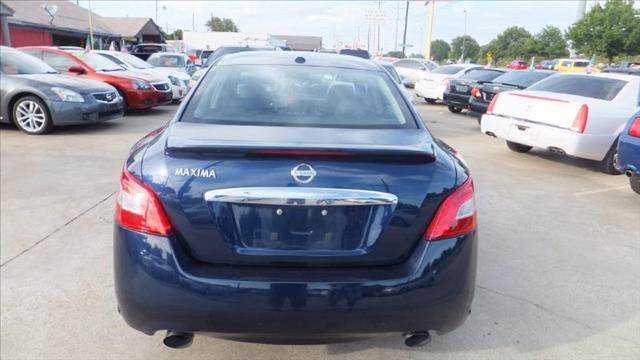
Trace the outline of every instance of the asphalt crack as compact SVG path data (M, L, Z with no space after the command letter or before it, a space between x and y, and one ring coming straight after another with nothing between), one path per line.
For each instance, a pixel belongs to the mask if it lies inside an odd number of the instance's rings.
M490 292L494 294L512 299L517 301L526 303L533 306L538 309L551 315L565 320L579 325L589 330L594 331L603 331L588 324L574 318L573 317L558 313L528 299L516 296L479 285L476 285L477 288ZM606 336L640 346L640 343L634 341L626 338L613 335L606 334Z
M77 220L98 206L106 201L114 195L116 191L110 193L105 197L81 212L65 223L52 231L39 240L34 243L9 259L0 265L0 269L1 268L25 254L46 240Z

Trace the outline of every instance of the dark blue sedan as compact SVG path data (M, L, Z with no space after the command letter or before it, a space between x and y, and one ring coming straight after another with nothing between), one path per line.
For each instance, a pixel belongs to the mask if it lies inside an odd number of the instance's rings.
M149 335L166 329L165 345L179 348L190 344L195 332L233 340L274 343L321 343L356 340L377 335L398 334L411 347L429 342L430 332L447 333L461 325L470 312L475 286L477 242L477 219L472 178L463 160L453 149L431 135L412 106L384 69L372 61L338 55L290 52L247 52L222 57L209 69L179 109L170 124L147 135L134 146L121 174L121 188L117 201L114 238L115 282L119 311L130 326Z
M619 138L618 143L618 152L617 167L629 177L631 189L640 195L640 112L632 116Z

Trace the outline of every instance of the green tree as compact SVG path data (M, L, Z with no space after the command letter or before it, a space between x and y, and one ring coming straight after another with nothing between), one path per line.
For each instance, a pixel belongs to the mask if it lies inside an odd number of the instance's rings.
M222 18L211 16L211 18L206 22L206 26L212 31L217 32L239 32L238 28L232 19L228 18Z
M431 55L434 61L440 62L448 59L448 55L451 50L451 48L447 42L438 38L437 40L433 41L431 45Z
M455 60L460 58L462 54L463 44L464 42L464 59L472 59L474 60L478 58L480 47L478 43L475 39L468 35L454 38L451 43L451 49L449 55L450 58Z
M483 47L483 56L487 51L491 51L495 62L497 63L502 60L510 61L517 58L525 58L531 55L535 45L532 41L533 37L527 30L522 27L514 26L506 29L488 44Z
M598 3L580 20L575 23L568 29L566 36L575 50L587 56L594 54L605 56L611 63L616 55L635 55L640 53L640 11L633 8L633 0L608 0L603 7Z
M183 31L182 29L178 29L169 34L165 34L165 38L168 40L182 40L183 38Z
M535 39L533 40L534 46L530 55L535 55L547 59L566 57L569 55L567 42L563 36L561 30L554 26L547 26L540 32L535 35Z
M408 58L411 58L424 59L424 58L423 54L413 53L409 55Z
M383 55L386 57L404 58L402 51L390 51Z

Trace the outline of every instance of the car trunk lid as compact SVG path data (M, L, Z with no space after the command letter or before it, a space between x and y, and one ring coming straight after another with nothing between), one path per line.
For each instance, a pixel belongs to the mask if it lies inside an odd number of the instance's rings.
M452 162L446 153L433 146L433 140L426 131L417 129L392 130L296 128L288 127L286 133L277 127L232 126L178 123L172 125L159 142L149 148L145 157L143 178L158 194L181 242L197 260L209 263L233 265L330 266L366 266L398 263L407 257L418 241L422 241L424 230L444 195L454 186L455 176L447 162ZM433 161L435 157L443 157L445 161Z

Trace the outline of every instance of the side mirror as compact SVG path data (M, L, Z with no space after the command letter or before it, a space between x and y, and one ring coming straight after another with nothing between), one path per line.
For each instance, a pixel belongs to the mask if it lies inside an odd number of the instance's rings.
M426 69L427 68L423 66L419 66L418 69L422 71L425 71Z
M85 69L80 66L70 66L67 71L74 74L81 75L86 74L86 73Z

